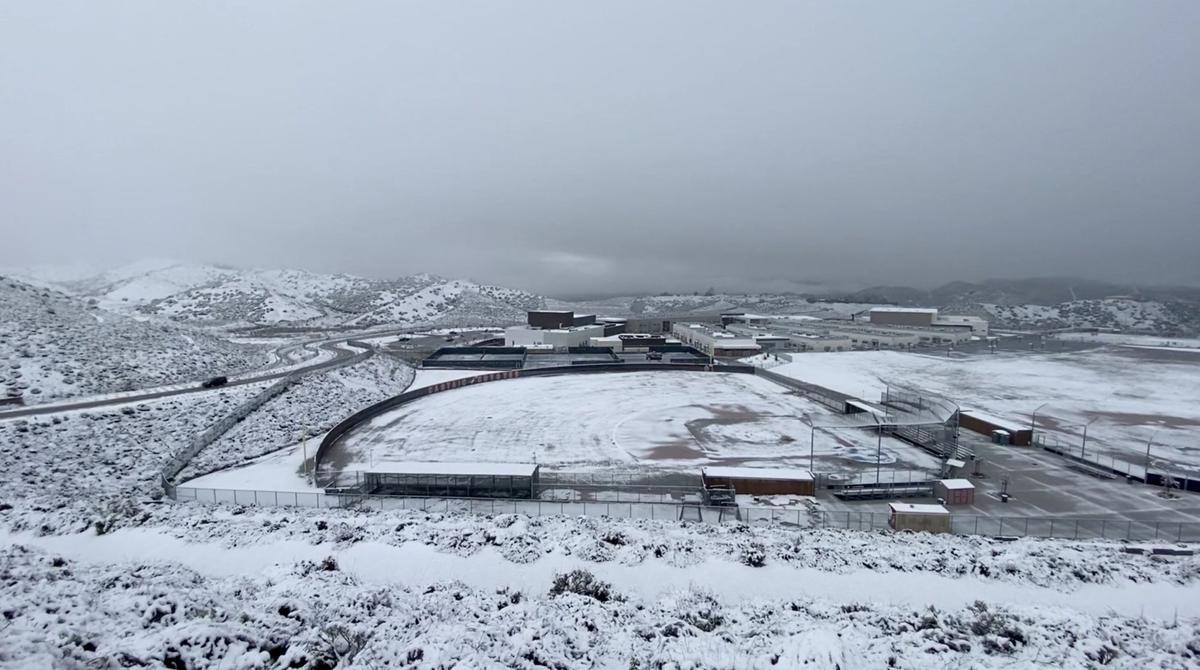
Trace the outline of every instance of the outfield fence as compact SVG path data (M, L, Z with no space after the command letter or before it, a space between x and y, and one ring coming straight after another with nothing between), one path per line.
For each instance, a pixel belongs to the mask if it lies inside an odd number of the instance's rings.
M245 505L299 507L327 509L414 510L428 513L519 514L532 517L555 516L579 516L717 523L770 524L794 528L824 528L870 531L888 531L889 514L883 512L827 511L807 508L721 507L687 503L428 497L416 497L200 488L181 486L173 490L175 500ZM1200 522L1138 521L1121 518L1080 518L951 514L951 533L963 535L1147 542L1200 542Z

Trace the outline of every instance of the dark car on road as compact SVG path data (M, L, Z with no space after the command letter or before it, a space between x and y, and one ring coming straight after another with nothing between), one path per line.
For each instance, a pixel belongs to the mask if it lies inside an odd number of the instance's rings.
M216 376L202 383L202 388L214 388L228 384L228 378L225 376Z

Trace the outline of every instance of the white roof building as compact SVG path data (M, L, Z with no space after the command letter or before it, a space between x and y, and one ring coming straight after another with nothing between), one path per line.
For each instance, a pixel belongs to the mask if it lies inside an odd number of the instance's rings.
M812 473L806 470L796 469L712 466L701 468L702 476L715 478L746 479L782 480L811 481L815 478Z
M973 490L975 487L968 479L946 479L944 480L940 480L941 485L948 490Z
M934 504L921 504L897 502L889 503L889 508L892 513L930 515L949 515L950 513L948 509L942 505Z
M520 463L455 462L385 462L375 462L369 471L375 473L415 475L487 476L533 477L539 468L538 464Z

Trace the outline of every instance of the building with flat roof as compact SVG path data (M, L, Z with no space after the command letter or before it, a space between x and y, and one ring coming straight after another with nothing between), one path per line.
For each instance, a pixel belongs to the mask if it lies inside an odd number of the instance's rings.
M848 336L828 333L790 332L789 336L793 350L803 352L836 352L847 351L853 348L853 344Z
M983 337L989 335L989 322L981 317L965 315L939 315L934 320L933 325L937 327L948 328L967 328L972 335Z
M510 327L505 329L505 347L549 348L556 352L565 351L572 347L587 346L592 337L603 337L604 329L603 325L587 325L583 326L546 329L523 326Z
M946 329L966 329L971 335L984 336L988 334L988 321L980 317L965 315L942 315L937 308L876 307L869 311L871 325L892 326L927 327Z
M705 488L722 487L730 487L738 494L761 495L794 495L811 496L815 494L815 478L808 470L781 468L727 467L702 467L701 476Z
M529 327L548 329L567 328L575 325L575 316L572 310L532 310L527 312L527 323Z
M935 504L918 504L898 502L889 503L889 526L895 530L921 531L935 533L949 533L951 529L951 517L949 511L944 506Z
M652 347L658 347L665 346L669 341L666 335L641 333L623 333L620 334L602 337L594 337L590 339L589 346L608 348L617 353L626 352L647 352Z
M875 307L869 311L870 323L882 325L925 326L933 325L933 321L937 318L938 310L934 308Z
M672 334L682 342L694 347L709 356L723 358L740 358L756 355L762 351L762 347L756 343L753 336L740 336L735 333L697 323L675 323L672 328Z
M934 483L934 496L944 501L944 505L974 505L975 486L967 479L956 478L940 480Z

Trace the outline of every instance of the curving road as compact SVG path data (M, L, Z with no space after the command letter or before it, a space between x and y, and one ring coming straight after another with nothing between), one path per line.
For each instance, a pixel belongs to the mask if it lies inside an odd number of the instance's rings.
M227 384L211 389L202 387L200 381L164 388L148 389L143 392L133 392L115 397L111 396L84 398L74 401L70 400L22 407L0 412L0 420L96 408L187 394L213 391L230 387L275 380L289 375L307 373L340 366L348 359L362 351L348 348L347 341L354 338L337 340L320 340L298 344L290 344L278 350L280 362L257 373L252 373L231 378ZM307 365L292 367L283 351L307 347L312 346L332 353L334 357Z
M225 388L274 380L294 374L305 374L344 365L354 356L362 352L363 347L351 343L375 337L405 334L409 336L405 343L411 348L432 350L446 343L443 336L413 334L412 329L387 329L361 331L352 336L342 335L286 344L275 351L278 361L256 372L232 375L226 384L212 389L201 387L202 381L185 382L165 387L159 387L119 394L111 394L58 401L38 405L24 406L0 412L0 421L29 416L43 415L111 406L193 393L210 392ZM297 351L314 348L333 354L331 358L323 359L318 351L317 360L307 365L294 363L291 358ZM472 335L478 336L480 331L464 331L462 341L469 341ZM366 349L373 353L377 350L373 347Z

